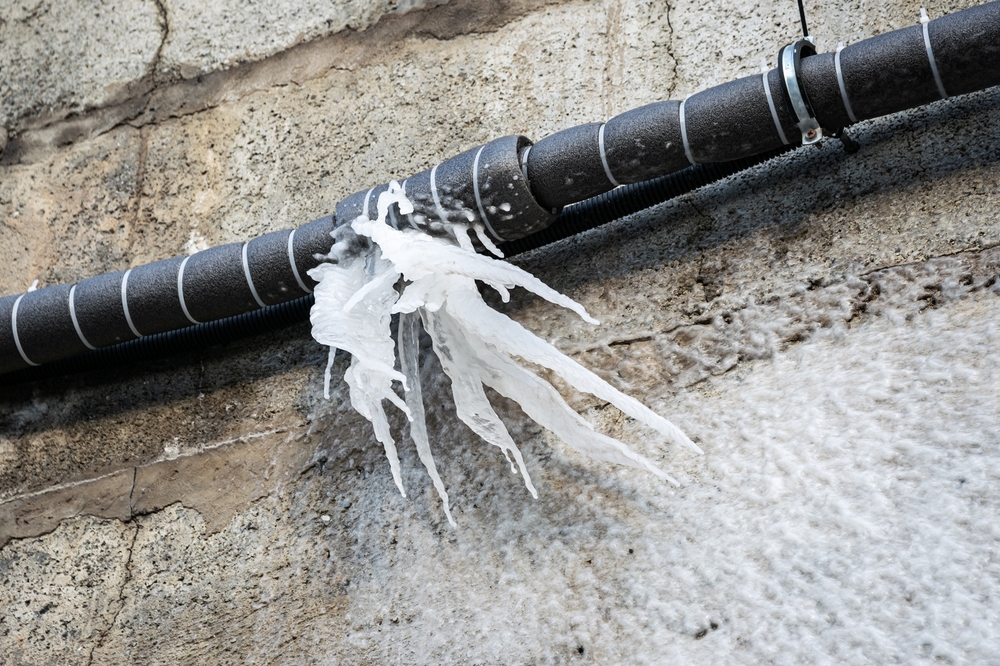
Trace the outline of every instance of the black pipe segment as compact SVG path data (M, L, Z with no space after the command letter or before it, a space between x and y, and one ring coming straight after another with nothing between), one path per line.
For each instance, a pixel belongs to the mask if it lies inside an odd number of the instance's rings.
M848 46L841 52L841 64L846 91L856 117L859 121L878 117L902 110L926 104L941 99L935 81L924 43L922 26L911 26Z
M13 386L49 378L108 369L205 349L256 335L277 331L297 323L308 322L309 312L315 297L311 295L224 319L160 333L97 349L42 365L30 367L23 363L11 372L0 368L0 386ZM9 312L9 305L0 298L0 317ZM0 327L0 345L7 344L4 335L9 333Z
M614 188L617 184L607 172L600 147L602 123L595 122L566 129L546 137L533 145L528 154L526 171L531 190L540 205L546 208L559 209L569 204L578 202Z
M713 87L689 97L685 103L686 133L691 156L696 163L724 162L777 149L784 144L771 112L761 75L754 75Z
M685 159L724 162L801 140L781 72L773 70L760 77L749 77L700 92L681 104L667 103L558 133L533 146L523 137L504 137L477 149L470 168L469 151L415 178L411 185L418 210L406 221L393 214L393 224L410 223L429 231L442 214L450 220L453 213L484 223L496 239L512 241L542 229L554 218L552 208L607 191L630 176L641 177L652 144L665 150L654 162L665 170L681 168L677 147L686 143ZM858 120L899 111L952 94L969 92L1000 84L1000 2L995 2L920 25L878 36L843 49L839 57L843 88L828 55L806 57L800 64L799 86L825 124L845 126L846 96ZM177 262L180 288L176 301L187 307L186 321L203 321L248 312L313 289L317 283L306 272L329 256L332 231L368 198L372 215L375 206L367 192L350 196L341 205L344 214L322 218L290 232L291 250L281 251L280 236L208 250ZM54 286L24 296L21 302L29 313L30 342L13 337L13 302L5 302L2 319L10 330L0 335L0 368L11 369L27 365L22 354L25 343L38 358L51 359L70 353L82 342L97 348L156 333L178 322L174 297L170 295L161 314L145 300L169 290L165 265L161 267L114 273L82 281L73 292L78 333ZM34 306L52 300L51 316L36 317ZM34 334L35 321L46 321L52 332ZM838 103L833 92L834 80L841 95ZM665 116L677 109L677 122Z
M604 144L608 170L618 184L627 184L641 182L683 169L689 165L683 146L678 113L680 101L662 101L640 107L620 114L608 120L604 127Z
M70 316L68 295L73 285L58 285L50 289L39 290L26 294L19 304L17 316L17 334L24 356L33 363L41 364L87 351L87 348L77 335Z
M937 67L947 93L952 96L962 95L1000 84L1000 2L991 2L933 20L927 26L932 49L937 63Z
M191 256L187 262L183 275L181 291L188 311L195 324L237 315L258 308L244 271L242 257L243 243L231 243L203 251Z
M191 324L181 307L178 288L178 276L180 265L184 260L182 256L132 268L127 284L126 301L129 305L129 313L136 330L144 335L148 333L181 328Z
M297 272L306 289L306 293L311 293L318 283L308 275L308 270L320 264L330 251L331 243L331 235L336 225L334 215L328 215L303 225L292 231L293 237L293 254L294 262L290 261L287 252L282 255L280 250L267 259L276 264L287 264Z
M329 251L334 217L327 216L296 229L270 233L246 244L234 243L206 250L187 257L178 257L86 279L75 285L59 285L0 300L0 320L10 324L0 327L0 373L69 357L91 349L109 347L151 335L192 326L192 324L228 318L269 305L280 303L310 292L315 283L305 272L318 264Z
M289 238L293 233L288 229L269 233L251 240L247 245L247 258L252 281L256 288L258 295L265 305L274 305L301 296L305 291L299 283L288 257Z
M503 245L505 256L515 256L556 242L620 219L691 192L745 170L764 163L800 147L789 145L758 155L722 163L693 165L665 176L623 186L579 203L567 206L550 226L532 235Z
M97 348L119 343L136 338L128 324L122 304L121 286L125 271L117 271L86 279L77 284L74 295L74 310L83 337L90 346Z

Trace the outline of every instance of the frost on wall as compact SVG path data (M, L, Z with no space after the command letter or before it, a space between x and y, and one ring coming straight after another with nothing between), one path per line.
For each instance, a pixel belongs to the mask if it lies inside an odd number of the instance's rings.
M337 348L352 353L352 362L345 375L353 408L372 422L377 439L383 444L396 485L404 496L397 451L383 406L386 399L407 415L418 453L443 502L449 522L454 525L444 485L435 467L426 430L417 361L420 324L428 333L444 370L451 380L458 417L484 440L502 450L515 471L520 470L528 490L537 497L520 451L488 401L484 385L517 403L530 418L554 433L579 452L596 459L645 469L675 484L676 480L618 440L601 434L566 404L554 387L517 361L516 356L555 372L577 390L591 393L664 436L669 443L702 452L682 431L632 397L627 396L514 321L486 305L476 286L477 279L494 288L506 302L512 287L522 287L553 303L572 310L590 323L598 324L579 304L552 289L527 272L504 261L476 253L469 234L471 230L488 250L503 258L481 228L449 223L449 237L434 237L413 229L397 230L386 223L389 207L398 204L403 215L412 212L412 206L395 182L378 200L378 220L372 222L363 216L336 230L329 261L308 272L318 282L311 317L313 338L331 348L325 381L325 397L329 397L330 372ZM391 315L400 314L396 344L390 334ZM392 386L397 381L403 388L405 398L401 399ZM401 370L394 368L398 353Z

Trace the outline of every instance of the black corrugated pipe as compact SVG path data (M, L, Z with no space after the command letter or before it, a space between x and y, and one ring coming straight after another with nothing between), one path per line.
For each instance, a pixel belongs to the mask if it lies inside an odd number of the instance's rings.
M854 123L1000 84L1000 2L994 2L871 38L832 53L816 54L809 40L801 40L780 50L778 68L708 89L681 101L658 102L619 115L604 123L591 123L559 132L533 144L523 136L504 137L456 156L403 182L404 191L414 204L414 213L404 216L390 209L390 222L435 234L445 233L445 221L481 225L499 242L514 242L548 228L563 207L595 197L622 185L642 182L706 163L726 163L800 144L816 144ZM244 244L236 243L177 258L0 299L0 350L0 373L8 373L65 359L87 351L260 310L308 295L315 285L305 272L325 259L334 227L362 215L374 218L377 195L389 186L383 185L351 195L338 204L336 213L298 228L270 233Z

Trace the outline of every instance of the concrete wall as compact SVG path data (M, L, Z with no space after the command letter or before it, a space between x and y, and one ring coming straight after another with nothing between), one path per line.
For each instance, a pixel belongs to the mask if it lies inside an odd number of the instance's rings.
M306 326L164 361L2 390L0 414L0 662L13 664L114 663L795 663L982 662L995 658L1000 638L1000 356L1000 226L1000 92L992 90L858 126L859 155L848 156L836 145L802 151L651 211L517 259L517 263L582 303L603 323L596 328L523 295L503 310L686 430L707 451L703 457L669 449L607 404L567 392L567 398L599 428L654 459L683 483L674 489L643 473L584 460L499 397L495 403L522 449L540 497L534 501L501 458L454 417L449 386L432 354L423 363L432 444L460 527L451 529L407 437L401 451L408 498L400 497L368 423L350 409L338 359L332 401L321 399L325 350L310 340ZM0 5L0 294L74 280L304 223L359 188L415 172L488 138L517 131L535 137L755 71L798 31L795 3L509 0L282 2L157 0L15 1ZM807 3L820 50L916 22L921 3L856 0L846 4ZM973 3L930 2L933 17Z

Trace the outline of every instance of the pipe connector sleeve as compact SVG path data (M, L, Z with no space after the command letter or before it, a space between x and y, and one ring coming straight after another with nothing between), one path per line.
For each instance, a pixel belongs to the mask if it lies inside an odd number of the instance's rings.
M565 206L597 195L615 188L615 183L611 181L603 165L600 147L601 123L595 122L569 128L543 138L532 146L527 157L527 175L531 189L539 203L545 208L560 209Z
M684 151L679 119L679 101L663 101L637 108L613 117L605 124L603 134L606 161L611 176L620 184L636 183L674 172L690 166Z
M488 229L498 238L504 241L516 240L547 227L554 219L557 212L538 201L531 190L530 181L525 180L521 157L525 149L531 147L529 155L537 149L523 136L512 135L495 140L483 146L478 158L474 191L479 193L479 200L473 202L481 217L484 213Z
M397 206L390 207L388 223L398 229L415 228L436 236L446 233L445 222L469 225L482 224L486 231L498 241L515 240L547 227L555 213L539 205L525 180L519 155L532 144L525 137L513 135L504 137L464 152L434 167L402 181L403 190L414 206L413 214L401 215ZM337 205L337 220L340 225L367 213L368 219L376 220L378 196L389 188L384 184L369 190L355 192Z

